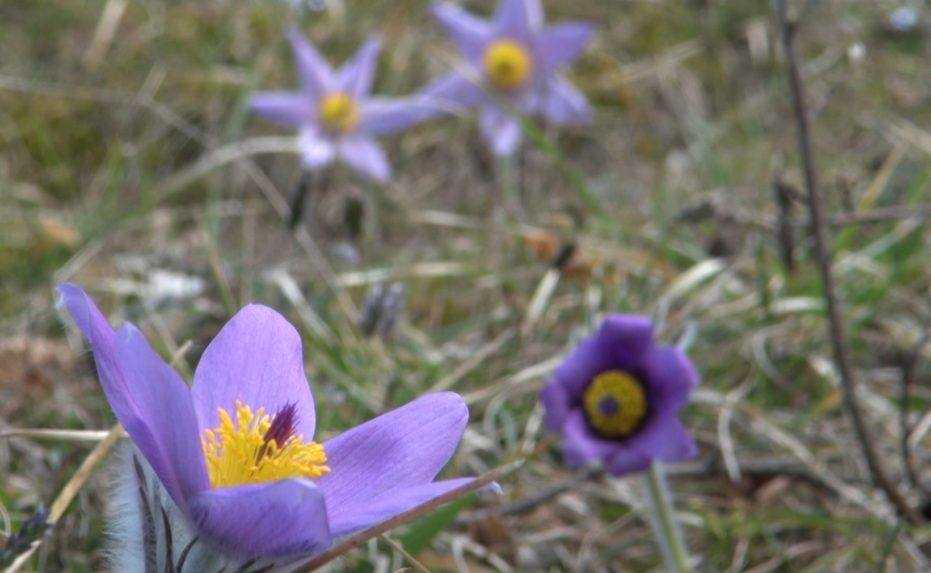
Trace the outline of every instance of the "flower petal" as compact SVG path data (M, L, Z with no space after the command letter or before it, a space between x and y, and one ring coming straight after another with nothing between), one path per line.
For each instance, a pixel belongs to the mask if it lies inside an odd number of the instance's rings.
M581 395L593 377L602 372L612 369L630 371L639 377L643 376L642 365L652 347L652 323L648 317L639 315L624 315L616 314L606 317L597 331L580 342L554 372L553 379L564 385L571 407L581 404Z
M547 429L553 432L557 432L562 428L569 413L569 401L565 387L557 381L553 380L544 387L540 394L540 398L545 410L544 417L544 424Z
M561 125L573 124L577 125L590 123L592 119L592 111L584 95L567 81L562 78L554 78L549 84L543 103L543 113L547 120L554 124Z
M522 138L522 131L519 121L501 108L493 105L486 105L480 114L479 123L480 131L491 147L494 154L500 156L507 156L512 154L517 150Z
M314 47L305 39L297 29L291 29L288 34L296 62L299 78L303 89L313 102L337 88L337 81L330 66Z
M646 379L649 386L649 392L656 408L673 415L686 404L693 389L697 387L699 382L699 375L691 362L680 348L669 346L659 346L652 349L646 359L644 366Z
M187 385L150 347L138 329L127 323L116 333L93 302L81 288L70 284L62 284L58 288L62 301L91 346L102 388L117 418L152 467L177 505L186 512L188 497L209 486L201 448L195 414Z
M380 40L373 38L367 41L358 51L352 60L343 66L338 75L339 90L351 95L357 99L369 93L372 87L380 48Z
M254 95L250 100L250 106L253 112L270 121L287 126L302 125L313 121L313 110L306 95L298 93L282 92L261 92Z
M544 19L542 7L539 0L501 0L494 17L496 35L508 37L523 41L529 44L532 36L542 28Z
M282 315L267 307L253 304L243 308L228 322L206 348L196 369L192 391L194 406L202 431L218 426L218 409L222 408L231 413L235 411L236 401L241 401L255 410L261 407L271 416L288 404L295 403L297 412L296 432L308 441L313 437L315 428L315 410L313 398L304 370L301 338L294 328Z
M324 443L330 473L315 482L326 495L328 512L351 505L368 503L375 497L395 488L421 485L431 482L454 453L468 421L468 409L459 395L449 392L428 394L352 429Z
M384 152L373 139L362 136L343 137L337 144L337 150L341 160L364 176L380 183L386 183L390 178L390 167Z
M290 479L279 481L208 490L191 499L192 518L199 533L229 552L245 557L296 555L320 552L328 547L332 541L326 516L326 508L323 494L311 481L302 479Z
M572 62L581 55L592 38L595 28L589 24L581 22L570 22L546 27L535 39L534 45L535 49L537 66L545 73L552 72L559 68Z
M433 15L445 30L462 53L465 58L471 62L476 62L480 60L487 44L492 37L492 27L484 20L477 18L455 5L448 2L434 4L430 9Z
M629 438L617 440L607 440L595 434L589 427L581 410L577 409L570 412L563 428L563 446L566 462L572 466L580 466L600 459L606 470L617 476L647 469L652 461L677 462L693 458L697 453L697 448L690 434L675 416L667 415L653 415L638 432Z
M652 452L653 458L666 463L679 462L694 458L698 452L697 446L691 434L678 418L671 417L665 419L649 432L643 431L633 446L643 451Z
M460 113L466 109L480 105L489 101L489 97L478 83L458 73L454 72L441 77L430 84L423 92L424 97L436 103L437 107L451 113Z
M328 517L332 534L335 537L346 535L380 523L464 485L471 482L474 478L460 478L407 487L395 488L373 498L354 503L332 507L328 502Z
M403 131L441 112L440 106L422 97L418 98L390 99L376 98L366 100L360 103L360 121L358 131L370 135L385 135Z
M323 167L329 164L334 158L336 154L336 147L328 138L320 134L317 129L311 126L306 126L299 134L298 144L302 154L302 158L306 167L311 170L315 170Z
M623 448L620 443L604 440L592 433L581 410L576 409L569 412L562 430L563 440L563 451L566 463L572 467L578 467L598 461L602 461L618 453L622 452ZM648 460L644 460L644 464L648 464Z

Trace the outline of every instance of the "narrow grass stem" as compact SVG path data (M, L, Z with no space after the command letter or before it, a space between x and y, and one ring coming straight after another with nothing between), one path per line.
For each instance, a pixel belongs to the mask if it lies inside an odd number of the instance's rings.
M665 474L660 462L653 462L648 471L643 475L652 511L650 517L655 536L661 550L667 571L677 573L683 573L692 571L688 554L683 538L681 530L676 521L673 510L672 497L665 479Z

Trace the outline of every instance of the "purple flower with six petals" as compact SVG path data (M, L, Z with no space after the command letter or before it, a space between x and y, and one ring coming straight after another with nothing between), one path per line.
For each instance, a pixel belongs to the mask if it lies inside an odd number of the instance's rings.
M254 95L250 102L252 110L266 119L283 125L297 127L304 163L311 170L323 168L337 158L369 179L382 183L390 179L390 167L384 152L375 140L375 136L400 132L427 118L436 108L416 98L383 98L370 96L379 50L379 40L371 39L362 46L354 58L337 71L333 70L319 52L296 31L292 30L289 34L298 70L301 87L301 92L261 92Z
M502 0L491 22L484 21L449 3L434 4L433 13L457 45L465 61L465 68L441 78L425 90L426 95L455 106L480 109L480 130L496 155L511 155L517 148L521 139L521 123L506 107L525 115L541 114L553 124L583 124L591 121L591 110L584 96L559 73L561 69L576 59L584 50L594 31L589 24L576 22L545 26L540 0Z
M327 548L333 539L374 525L471 481L467 478L433 481L454 453L468 420L467 407L456 393L429 394L319 444L311 441L315 431L315 403L304 372L301 339L295 328L276 312L261 305L249 305L235 315L206 348L197 367L192 388L154 352L138 329L129 323L114 331L89 297L77 285L60 285L62 301L91 346L101 385L117 418L196 532L232 555L251 557L315 553Z
M689 360L678 347L656 345L653 339L653 327L649 317L634 315L611 315L606 318L598 330L575 347L556 370L552 379L541 393L547 429L562 434L564 454L568 463L574 467L600 459L608 472L617 475L646 470L653 461L673 462L693 458L698 452L691 436L678 419L678 412L688 401L690 393L698 384L698 374Z

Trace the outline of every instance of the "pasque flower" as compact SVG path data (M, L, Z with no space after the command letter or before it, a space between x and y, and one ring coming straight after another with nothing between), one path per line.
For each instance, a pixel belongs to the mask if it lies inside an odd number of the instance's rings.
M553 124L577 124L590 122L591 111L584 96L559 74L561 69L576 59L583 51L591 38L593 30L589 24L576 22L545 26L539 0L501 0L491 22L474 17L451 3L434 4L433 13L460 50L465 64L462 69L441 78L427 88L426 94L440 101L459 106L479 108L480 130L497 155L509 155L515 151L521 140L520 120L512 115L513 111L527 115L541 114Z
M688 401L690 393L698 383L698 375L688 358L676 347L658 345L653 339L653 327L649 317L634 315L611 315L605 319L597 331L574 348L558 368L541 394L547 428L562 435L564 454L571 466L600 460L607 471L615 475L644 470L654 461L673 462L694 457L697 451L694 441L678 419L678 412Z
M390 176L390 167L384 152L375 140L376 136L400 132L427 118L435 108L419 98L383 98L370 96L379 50L379 40L371 39L363 45L355 56L338 71L334 71L317 50L293 29L289 34L297 67L301 88L299 92L260 92L251 97L251 108L262 117L283 125L297 127L305 166L312 170L319 169L338 159L364 176L378 182L386 182Z
M380 522L466 483L469 479L433 480L455 451L467 423L468 411L460 396L452 393L428 394L320 444L312 441L315 430L315 404L304 372L301 341L297 332L279 313L258 304L245 307L229 321L207 347L197 367L191 387L153 351L139 330L129 323L114 331L89 297L77 286L66 284L59 287L63 303L90 344L103 390L114 412L175 503L199 535L232 554L248 557L313 553L327 548L333 539Z

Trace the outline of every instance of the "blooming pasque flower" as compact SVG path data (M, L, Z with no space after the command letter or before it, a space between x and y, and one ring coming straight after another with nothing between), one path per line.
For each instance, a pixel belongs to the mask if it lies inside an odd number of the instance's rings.
M425 90L427 95L456 105L480 108L480 130L497 155L509 155L515 151L521 139L520 121L511 115L506 107L510 107L522 114L541 114L553 124L577 124L590 122L591 111L584 96L559 74L560 69L574 60L582 53L591 38L593 30L589 24L576 22L545 26L539 0L502 0L491 22L479 19L450 3L434 4L433 13L457 45L465 60L465 68L440 79Z
M180 510L199 534L233 554L249 557L311 553L325 549L333 539L387 519L466 483L468 479L432 481L454 452L467 423L468 411L461 398L453 393L428 394L320 444L311 441L315 430L315 405L303 368L301 340L296 330L278 313L261 305L248 305L233 317L207 347L197 367L192 388L154 352L138 329L129 323L115 331L81 288L67 284L59 286L62 301L91 345L103 391L117 417Z
M261 92L254 95L250 103L253 110L266 119L283 125L298 127L303 160L309 169L320 169L337 158L363 175L378 182L386 182L390 176L390 168L384 152L373 137L402 131L427 117L434 108L415 98L390 99L370 96L379 50L379 40L371 39L364 44L352 60L335 72L313 46L304 39L298 31L292 30L289 34L298 70L301 92Z
M565 457L572 466L600 460L611 474L618 475L646 469L653 461L674 462L693 457L698 452L693 439L677 418L678 412L688 401L689 395L698 382L698 376L690 361L678 347L656 345L653 339L653 328L649 317L634 315L611 315L605 319L598 331L581 342L557 368L552 379L541 393L547 429L562 434Z

